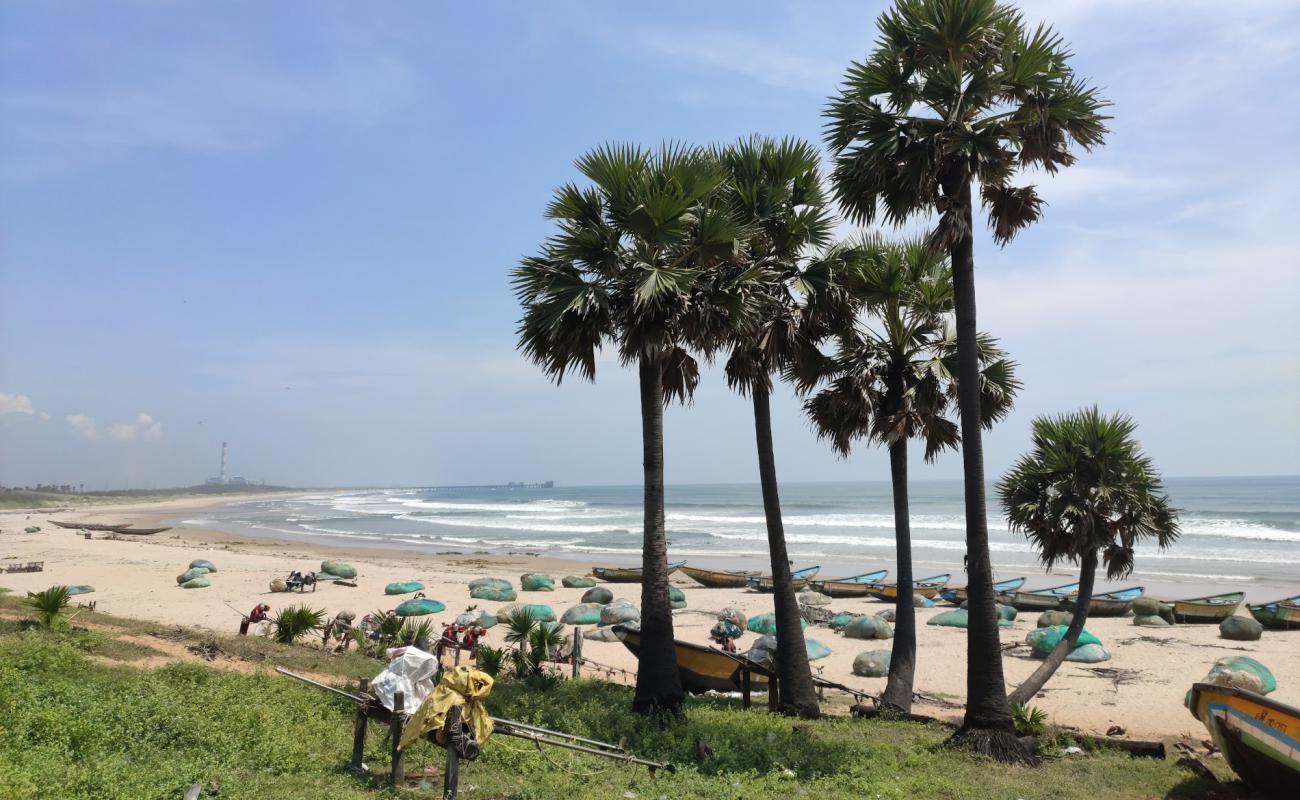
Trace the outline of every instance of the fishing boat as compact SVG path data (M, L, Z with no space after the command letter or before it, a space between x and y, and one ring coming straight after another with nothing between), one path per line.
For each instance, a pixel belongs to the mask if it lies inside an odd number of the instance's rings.
M1283 630L1300 629L1300 595L1293 597L1268 603L1249 605L1247 607L1253 617L1266 628Z
M1115 617L1122 616L1130 611L1134 602L1145 594L1145 587L1138 586L1092 596L1089 604L1088 617ZM1067 608L1073 608L1077 600L1077 592L1064 597L1061 604Z
M720 571L682 566L681 571L702 585L709 588L743 588L749 578L760 575L760 571Z
M818 581L810 581L808 584L811 589L833 598L862 597L866 596L869 585L883 580L889 572L884 569L855 576Z
M1193 715L1205 725L1218 749L1223 753L1229 765L1253 789L1272 797L1293 797L1300 782L1300 710L1244 689L1196 682L1192 688L1186 704Z
M951 604L959 606L968 599L968 587L957 588L953 587L940 590L938 596ZM1026 577L1018 577L993 583L992 585L994 596L1017 591L1026 581Z
M1039 611L1059 608L1064 597L1078 590L1078 581L1070 584L1029 591L1015 591L997 595L997 600L1003 604L1010 605L1020 611Z
M1177 601L1173 602L1175 621L1181 623L1217 623L1233 615L1244 599L1244 591Z
M946 584L952 575L946 573L913 581L913 593L927 598L933 598ZM891 602L897 599L897 583L877 583L868 585L866 595L877 599Z
M172 529L169 527L147 528L134 528L130 526L116 526L106 528L108 531L119 534L138 535L151 535L163 532Z
M751 590L768 593L774 592L774 580L772 575L755 575L747 578L747 587ZM820 566L813 566L794 571L791 574L793 588L797 590L804 588L820 569Z
M674 639L675 651L682 688L686 691L695 694L711 691L734 692L740 689L740 662L735 658L715 648ZM641 643L640 632L621 625L615 625L612 629L631 653L638 658ZM751 690L766 691L767 678L759 673L751 673Z
M130 528L132 523L127 523L114 525L85 523L64 522L48 520L49 523L61 528L68 529L94 531L105 531L122 532L117 529Z
M613 583L640 583L642 579L642 568L596 567L592 568L591 573L601 581ZM685 560L676 562L670 562L667 566L667 574L671 574L686 564Z

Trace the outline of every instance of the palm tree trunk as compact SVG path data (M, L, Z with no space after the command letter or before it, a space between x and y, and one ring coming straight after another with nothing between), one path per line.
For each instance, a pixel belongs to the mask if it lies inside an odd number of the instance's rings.
M958 398L962 444L968 573L967 702L965 718L957 736L969 740L973 746L996 757L1025 758L1017 743L1007 701L992 581L992 570L988 539L982 447L982 430L973 251L970 177L962 176L956 192L954 213L962 214L965 233L949 249L953 275L958 354Z
M916 625L913 595L913 577L910 532L907 461L907 439L900 439L889 446L896 542L897 574L897 593L895 611L895 627L887 685L881 697L882 703L904 713L911 712L916 658Z
M1094 588L1095 574L1098 561L1097 551L1093 549L1086 554L1082 563L1079 589L1071 621L1062 639L1045 660L1010 696L1010 703L1024 705L1037 694L1058 669L1077 642L1085 624Z
M792 582L779 499L771 426L769 389L764 386L754 388L752 392L760 477L773 577L776 635L779 644L776 657L780 691L780 710L786 714L810 719L820 717L820 711L808 661L800 614Z
M633 706L634 712L650 714L678 714L683 697L676 656L668 581L664 504L663 443L663 415L664 399L660 366L650 355L642 354L639 364L643 437L644 500L643 570L641 607L641 644Z

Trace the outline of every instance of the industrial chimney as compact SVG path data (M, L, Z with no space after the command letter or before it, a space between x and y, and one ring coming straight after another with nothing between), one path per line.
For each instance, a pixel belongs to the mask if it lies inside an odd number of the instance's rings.
M227 483L227 443L223 441L221 451L221 460L219 476L220 482L223 485Z

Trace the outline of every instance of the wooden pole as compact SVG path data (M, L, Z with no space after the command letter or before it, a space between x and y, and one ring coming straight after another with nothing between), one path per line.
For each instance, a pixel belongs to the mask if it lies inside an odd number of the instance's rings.
M742 702L742 709L750 709L752 702L751 694L752 682L751 671L747 669L741 669L741 676Z
M365 742L367 730L367 714L366 703L357 706L356 717L354 724L354 739L351 759L346 768L350 773L363 773L367 770L363 761ZM369 689L369 679L362 677L359 681L359 694L364 696Z
M461 719L461 706L454 705L449 709L444 729L446 760L444 778L443 800L456 800L458 789L459 748Z
M575 626L574 633L574 656L573 673L575 678L580 677L583 659L583 635L580 627Z
M404 719L404 693L399 691L394 694L394 706L390 721L391 749L391 765L390 784L396 786L404 778L404 752L400 748L400 741L402 736Z
M775 674L769 676L768 703L768 708L770 712L775 713L779 710L779 680Z
M240 624L239 631L239 635L246 636L248 632L250 621L248 617L244 617Z

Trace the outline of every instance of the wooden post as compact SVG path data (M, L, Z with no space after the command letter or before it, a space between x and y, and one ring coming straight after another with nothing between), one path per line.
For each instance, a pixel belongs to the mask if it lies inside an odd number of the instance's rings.
M404 751L399 749L404 725L404 693L399 691L394 694L394 706L390 722L391 746L391 765L390 784L396 786L404 778Z
M572 678L576 679L580 676L582 643L581 627L575 626L573 632L573 644L571 653L572 667Z
M444 783L443 800L456 800L458 789L459 743L461 739L461 706L453 705L448 711L447 717L444 728L446 759L444 774Z
M461 658L461 647L458 642L455 646L454 666L459 666Z
M769 676L768 703L769 712L776 713L779 709L779 680L775 674Z
M747 669L741 669L741 676L742 704L742 709L750 709L752 702L751 694L752 682L751 671Z
M239 631L239 635L246 636L250 625L250 621L248 617L244 617L240 624Z
M365 742L367 730L367 713L366 704L358 705L354 727L354 734L353 747L351 759L346 768L346 771L359 774L366 772L366 767L363 761ZM362 677L359 681L358 694L364 697L369 690L369 679Z

